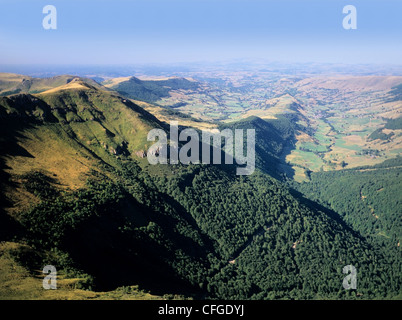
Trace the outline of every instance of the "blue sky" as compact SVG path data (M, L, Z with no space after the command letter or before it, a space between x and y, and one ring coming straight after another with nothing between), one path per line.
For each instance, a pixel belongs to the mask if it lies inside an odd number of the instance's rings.
M0 0L0 64L115 64L159 63L202 61L220 61L236 59L263 59L286 62L326 62L402 64L402 0L308 0L160 0L95 0ZM57 8L57 30L44 30L42 26L42 8L49 3ZM345 30L342 26L343 17L342 8L350 3L357 8L357 30Z

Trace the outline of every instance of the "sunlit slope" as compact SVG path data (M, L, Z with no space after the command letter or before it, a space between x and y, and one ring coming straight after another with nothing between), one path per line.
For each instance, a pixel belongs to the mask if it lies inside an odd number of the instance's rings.
M92 170L98 171L99 164L114 164L120 155L138 158L136 153L141 154L147 147L147 134L150 129L161 126L159 121L150 114L130 101L121 98L108 92L100 90L83 81L73 81L65 85L55 88L38 95L21 94L0 98L0 116L8 119L2 126L1 144L4 151L2 158L6 172L13 177L18 177L30 171L40 170L56 178L61 187L72 189L82 187ZM23 208L29 204L29 197L24 191L13 194Z
M96 89L96 88L84 82L70 83L71 90L63 86L56 91L52 90L43 93L38 96L54 108L54 115L60 122L69 124L71 128L81 140L86 141L87 145L101 146L115 154L119 154L119 150L123 151L126 148L128 152L133 153L144 148L147 143L147 135L150 129L160 126L160 122L153 116L129 100L124 99L117 95ZM80 86L85 88L77 88L74 86Z

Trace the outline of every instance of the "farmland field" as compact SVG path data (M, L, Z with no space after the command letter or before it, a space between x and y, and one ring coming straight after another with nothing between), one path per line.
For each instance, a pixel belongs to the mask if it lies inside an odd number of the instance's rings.
M172 90L169 97L165 97L155 103L165 107L179 105L175 110L209 123L230 122L255 116L265 120L275 119L279 116L290 117L297 126L295 147L285 157L285 161L292 165L295 172L295 179L300 181L307 178L303 172L307 169L311 171L330 170L376 164L399 154L401 150L402 137L400 129L389 130L385 133L390 137L387 141L368 138L376 130L380 130L386 123L388 119L395 119L401 116L402 101L390 99L392 88L402 82L402 77L392 76L317 76L306 73L297 77L285 73L254 70L235 72L224 70L209 71L207 74L201 71L180 74L200 82L199 88L192 90Z

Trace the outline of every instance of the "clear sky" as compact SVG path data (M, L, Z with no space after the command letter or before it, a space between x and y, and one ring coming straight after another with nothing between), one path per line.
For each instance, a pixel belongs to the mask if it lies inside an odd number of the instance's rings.
M326 62L402 64L402 0L274 0L113 0L0 0L0 65L14 64L121 64L214 61L255 58L286 62ZM357 10L357 30L346 30L342 28L343 6L353 4ZM48 4L54 5L57 10L57 30L45 30L42 26L43 15L42 8Z

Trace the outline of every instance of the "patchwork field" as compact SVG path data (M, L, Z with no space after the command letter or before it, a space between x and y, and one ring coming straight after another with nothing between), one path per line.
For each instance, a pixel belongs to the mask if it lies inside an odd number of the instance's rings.
M393 98L391 90L402 83L402 76L336 76L332 75L312 76L307 74L297 77L276 73L256 72L231 72L217 71L207 76L201 72L183 75L199 81L200 85L197 90L172 90L169 97L165 97L155 103L167 107L175 105L174 109L204 122L197 127L209 127L208 122L229 122L255 116L265 119L274 119L280 116L292 117L298 126L296 147L286 156L286 162L290 163L295 171L295 178L299 180L306 179L305 170L316 171L337 169L376 164L399 154L401 150L402 137L400 129L384 129L383 133L389 136L389 140L368 139L372 133L386 124L387 120L401 117L402 101ZM185 122L191 126L195 122Z

